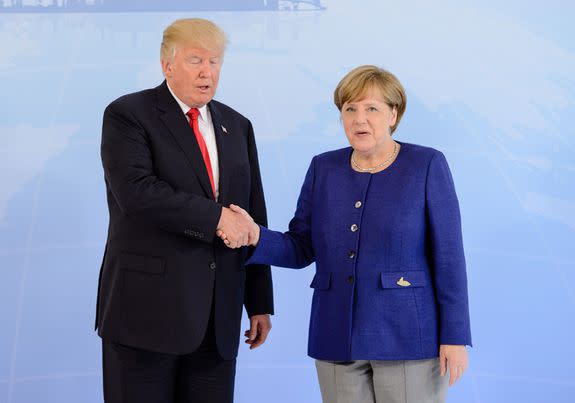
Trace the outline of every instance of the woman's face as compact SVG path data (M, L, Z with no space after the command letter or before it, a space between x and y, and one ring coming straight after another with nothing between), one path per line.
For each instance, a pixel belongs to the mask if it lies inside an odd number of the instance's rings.
M397 117L397 110L390 108L384 101L378 90L371 89L366 92L365 96L358 100L350 101L343 104L341 111L341 116L347 138L350 144L357 152L369 155L381 151L385 148L385 144L390 140L390 127L395 124Z

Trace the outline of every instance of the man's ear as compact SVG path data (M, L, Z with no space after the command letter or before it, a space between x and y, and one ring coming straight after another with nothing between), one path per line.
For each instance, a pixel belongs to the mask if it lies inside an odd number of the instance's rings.
M170 61L163 59L161 59L161 65L163 73L166 78L171 77L171 65Z

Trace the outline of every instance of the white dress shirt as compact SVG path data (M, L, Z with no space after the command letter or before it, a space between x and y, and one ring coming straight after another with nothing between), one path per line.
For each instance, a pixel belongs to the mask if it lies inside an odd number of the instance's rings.
M198 121L200 132L206 144L211 164L216 196L216 200L219 196L219 173L218 154L214 128L210 112L206 105L199 108L198 109L200 113ZM168 85L168 89L177 102L189 123L190 120L187 115L188 111L192 109L179 99ZM193 132L190 126L191 136Z

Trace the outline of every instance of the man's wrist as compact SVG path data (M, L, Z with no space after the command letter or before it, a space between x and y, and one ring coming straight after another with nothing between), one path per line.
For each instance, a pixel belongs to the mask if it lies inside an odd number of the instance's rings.
M227 217L228 212L225 210L229 210L224 206L221 206L221 211L219 219L217 224L217 228L215 229L221 229L224 224L224 220L225 222Z

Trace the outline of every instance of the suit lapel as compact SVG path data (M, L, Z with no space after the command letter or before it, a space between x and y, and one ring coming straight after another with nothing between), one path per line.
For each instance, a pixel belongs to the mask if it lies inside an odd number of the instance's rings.
M160 111L160 118L182 150L190 163L207 197L213 199L213 194L209 178L201 152L194 134L186 118L178 104L171 94L165 81L161 85L157 87L158 107Z
M229 180L229 167L232 156L230 154L232 151L229 146L229 141L226 141L226 137L230 135L228 131L224 132L224 127L226 127L225 121L215 102L211 102L207 104L210 112L215 134L218 152L219 168L219 200L223 205L227 205L227 196Z

